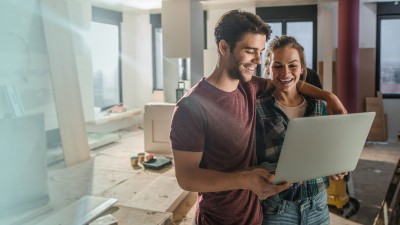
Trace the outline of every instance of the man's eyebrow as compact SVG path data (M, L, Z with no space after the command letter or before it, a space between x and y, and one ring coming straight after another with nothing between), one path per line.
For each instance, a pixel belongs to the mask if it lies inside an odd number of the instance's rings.
M298 62L300 61L296 59L291 61L288 63ZM276 64L274 63L278 64L282 64L282 63L278 61L274 61L273 64Z
M246 49L253 50L257 50L255 51L259 50L259 49L255 47L248 46L246 47L244 48ZM265 48L264 48L260 50L261 52L265 50Z

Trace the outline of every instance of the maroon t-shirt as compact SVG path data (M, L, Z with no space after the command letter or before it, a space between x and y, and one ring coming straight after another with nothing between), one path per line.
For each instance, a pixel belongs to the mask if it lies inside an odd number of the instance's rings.
M255 111L256 95L264 89L266 81L258 77L253 77L251 81L244 83L239 83L238 88L232 92L225 92L215 87L203 79L190 90L185 95L177 104L174 112L170 136L173 149L185 151L203 151L203 156L199 167L220 171L229 172L238 171L256 165L255 134ZM257 196L249 190L233 190L231 191L198 193L198 207L196 213L196 220L199 225L233 224L242 225L247 224L262 224L262 211Z

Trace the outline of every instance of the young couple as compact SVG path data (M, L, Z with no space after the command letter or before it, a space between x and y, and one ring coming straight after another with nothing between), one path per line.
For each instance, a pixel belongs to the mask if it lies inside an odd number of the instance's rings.
M261 54L271 33L270 27L256 15L239 10L232 10L223 15L216 25L214 34L218 50L218 62L212 74L203 79L186 93L176 106L173 117L170 136L172 145L177 181L182 188L189 191L198 192L198 197L195 224L235 224L239 225L256 224L280 224L284 221L290 224L329 224L329 214L326 201L327 178L321 178L304 182L300 184L289 184L273 185L274 175L256 166L261 163L276 163L279 157L280 147L284 137L286 125L289 118L307 116L326 115L326 106L318 99L325 100L333 113L347 113L335 95L299 81L300 77L307 75L303 49L293 38L284 36L273 40L267 51L266 70L273 78L272 82L263 78L252 76L261 62ZM284 127L277 128L275 122L271 117L280 117ZM257 147L256 151L256 129L257 133ZM340 174L336 178L344 176Z

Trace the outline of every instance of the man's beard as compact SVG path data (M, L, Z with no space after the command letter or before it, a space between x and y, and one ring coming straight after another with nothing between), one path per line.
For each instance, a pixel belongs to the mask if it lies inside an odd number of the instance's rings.
M237 79L242 82L248 82L252 79L247 80L243 74L240 70L240 63L233 55L231 62L233 66L229 69L228 68L228 73L229 77L233 79Z

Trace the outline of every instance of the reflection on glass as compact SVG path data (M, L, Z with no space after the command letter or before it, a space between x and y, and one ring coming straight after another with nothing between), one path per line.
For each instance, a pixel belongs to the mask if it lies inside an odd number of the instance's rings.
M43 207L47 205L49 200L48 178L47 173L57 167L63 167L63 153L55 104L51 73L40 9L39 1L14 2L10 1L0 1L0 21L4 21L0 35L0 181L0 224L21 224L14 222L31 213L38 207ZM32 215L26 224L36 224Z
M94 92L94 100L95 106L104 109L121 103L120 97L119 76L119 32L118 27L119 26L95 22L91 22L91 42L93 72Z
M313 23L311 22L288 22L287 25L287 35L295 37L298 42L304 47L304 51L306 59L306 63L308 68L312 68L313 58Z
M398 42L398 38L400 35L400 29L392 29L396 27L400 27L400 19L385 19L381 21L381 26L380 53L380 91L384 94L400 94L400 43Z

